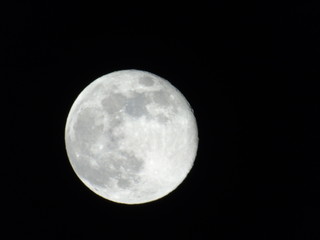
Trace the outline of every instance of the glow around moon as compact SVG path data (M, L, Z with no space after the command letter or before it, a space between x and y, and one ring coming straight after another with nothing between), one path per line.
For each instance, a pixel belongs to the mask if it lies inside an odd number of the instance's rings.
M184 96L166 80L148 72L136 70L124 70L110 73L99 78L87 86L76 99L68 115L65 131L65 140L67 152L72 167L77 175L86 186L94 192L102 197L115 202L127 204L138 204L153 201L163 197L175 189L186 177L193 165L196 155L198 144L198 135L196 121L191 108Z

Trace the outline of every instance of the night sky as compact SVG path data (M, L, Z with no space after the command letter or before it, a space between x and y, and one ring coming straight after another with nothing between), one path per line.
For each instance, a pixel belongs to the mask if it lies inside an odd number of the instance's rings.
M9 122L2 127L8 135L5 139L5 154L2 160L3 194L8 201L4 206L4 229L9 231L12 237L29 237L33 239L151 239L298 239L320 239L320 234L320 126L320 6L314 1L292 1L272 3L268 1L230 2L225 1L185 2L180 4L163 1L151 1L144 3L138 1L98 4L66 1L62 4L55 1L42 1L38 3L23 1L11 1L1 11L1 83L5 106L2 118ZM185 181L172 193L157 201L140 205L121 205L101 198L84 186L72 170L67 157L64 142L64 129L68 112L79 93L91 82L104 74L123 69L136 69L148 71L167 79L185 95L194 110L199 130L199 147L194 166Z

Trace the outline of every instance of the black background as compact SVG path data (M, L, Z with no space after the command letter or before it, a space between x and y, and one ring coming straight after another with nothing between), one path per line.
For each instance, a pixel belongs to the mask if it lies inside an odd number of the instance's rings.
M9 200L5 206L4 228L10 230L10 234L43 239L76 239L84 237L92 239L319 239L320 189L320 129L319 81L320 77L320 8L315 1L293 1L273 3L269 1L244 1L168 2L162 1L136 2L107 2L102 4L75 2L42 1L38 3L25 1L13 1L1 9L1 74L5 107L4 119L8 120L9 137L8 157L4 157L2 173L5 198ZM77 95L91 82L102 75L121 69L137 69L149 71L167 79L185 95L193 108L198 123L200 143L194 167L184 182L172 193L157 201L141 205L121 205L106 200L94 194L79 181L70 166L64 146L64 128L68 112Z

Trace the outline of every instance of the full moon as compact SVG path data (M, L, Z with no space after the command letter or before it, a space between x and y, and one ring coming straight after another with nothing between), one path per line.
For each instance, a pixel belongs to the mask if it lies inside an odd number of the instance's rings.
M81 181L91 190L98 195L111 201L124 204L141 204L157 200L167 195L181 184L193 166L198 146L198 133L196 121L193 111L185 97L172 85L166 80L154 74L145 71L135 70L123 70L110 73L97 79L87 86L78 96L72 106L68 115L65 128L65 141L68 158L74 171Z

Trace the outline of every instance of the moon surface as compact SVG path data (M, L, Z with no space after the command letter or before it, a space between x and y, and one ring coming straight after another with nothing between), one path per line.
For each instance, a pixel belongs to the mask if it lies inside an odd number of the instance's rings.
M198 146L198 133L196 121L193 111L185 97L172 85L166 80L154 74L145 71L135 70L123 70L110 73L97 79L87 86L79 95L72 106L68 116L65 129L65 141L68 158L75 173L88 188L100 196L114 202L126 204L140 204L156 200L165 196L178 187L183 181L193 166Z

